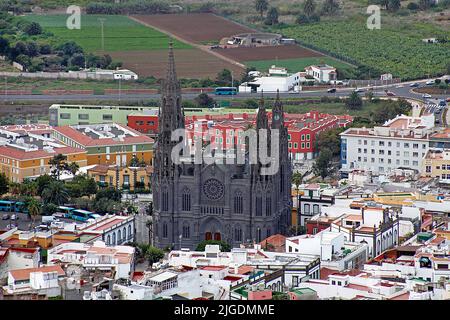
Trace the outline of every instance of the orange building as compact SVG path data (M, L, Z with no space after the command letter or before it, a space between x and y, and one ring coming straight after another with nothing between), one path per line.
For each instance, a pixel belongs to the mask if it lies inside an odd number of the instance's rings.
M28 125L18 126L6 126L0 127L0 172L5 174L10 181L19 183L27 179L33 179L41 175L51 173L51 167L48 162L56 155L59 154L67 155L67 162L75 162L81 167L87 165L86 156L86 151L80 148L70 147L64 144L58 142L50 137L52 130L50 127L43 125Z
M151 165L153 156L153 139L138 132L126 126L113 123L111 124L82 125L55 127L52 136L56 139L72 147L85 149L87 153L87 165L93 165L98 164L128 166L133 158Z

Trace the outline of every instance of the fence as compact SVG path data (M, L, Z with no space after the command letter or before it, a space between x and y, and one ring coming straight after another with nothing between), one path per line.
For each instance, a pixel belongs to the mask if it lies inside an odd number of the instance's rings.
M349 80L349 86L361 87L368 86L380 86L396 84L401 82L401 78L393 78L395 79L387 80L372 79L370 80Z

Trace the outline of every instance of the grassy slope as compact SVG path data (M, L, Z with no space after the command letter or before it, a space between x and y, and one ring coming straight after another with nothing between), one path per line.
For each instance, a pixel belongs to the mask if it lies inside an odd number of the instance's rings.
M105 52L125 51L144 50L167 49L169 37L155 30L140 24L132 20L125 16L113 15L82 15L81 20L81 29L70 30L66 26L67 15L28 15L26 19L40 23L45 30L53 33L59 38L65 41L73 40L82 46L88 52L101 51L101 25L98 18L105 18L104 27ZM190 46L181 42L174 40L174 49L181 49L191 48Z
M305 67L316 64L326 63L335 67L345 69L352 68L352 66L332 58L328 57L312 57L308 58L289 59L277 60L250 61L244 62L250 67L254 67L260 71L267 71L271 65L275 65L279 67L283 67L287 68L289 72L294 72L303 71Z

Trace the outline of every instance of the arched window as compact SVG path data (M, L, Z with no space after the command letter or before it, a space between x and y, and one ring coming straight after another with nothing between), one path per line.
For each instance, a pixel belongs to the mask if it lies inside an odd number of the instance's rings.
M234 212L238 214L242 214L243 212L243 199L242 194L240 191L236 191L234 198Z
M257 196L256 199L256 216L262 216L262 198L261 196Z
M124 226L123 231L123 240L124 240L128 239L126 237L126 229Z
M106 244L109 245L111 244L111 238L109 234L107 237L107 239Z
M116 236L115 231L112 235L112 245L115 245L116 243Z
M162 234L163 238L167 238L168 236L168 226L166 222L163 223L163 227Z
M272 202L271 195L269 194L267 194L266 199L266 216L271 216L272 214Z
M190 191L188 188L184 188L182 192L182 211L191 211L191 196Z
M169 201L168 192L165 188L162 193L162 211L168 211Z
M130 240L132 238L132 234L131 225L129 225L128 228L128 236Z
M118 236L117 241L119 244L122 239L122 237L121 230L118 230Z
M240 242L242 241L242 231L241 226L236 226L234 232L235 230L234 239L235 237L235 241Z
M311 213L310 212L310 205L308 204L304 204L304 212L302 213L307 214Z
M272 229L268 228L266 230L266 238L267 238L271 236L271 230Z
M398 244L397 243L397 230L394 230L394 245Z
M186 225L183 225L182 232L182 237L185 238L190 238L190 226L188 224L184 224Z
M319 212L319 205L318 204L314 204L313 207L313 212L314 214L318 214Z

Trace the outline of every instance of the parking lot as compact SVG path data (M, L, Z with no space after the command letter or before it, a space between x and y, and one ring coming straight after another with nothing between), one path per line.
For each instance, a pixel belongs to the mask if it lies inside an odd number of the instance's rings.
M9 230L9 225L17 226L19 230L30 230L32 221L28 215L24 213L6 212L1 212L0 215L1 220L0 221L0 230ZM33 225L38 226L42 224L42 216L37 216ZM72 223L76 221L73 220L64 218L58 218L60 217L56 218L60 221ZM10 219L3 220L3 215L8 215ZM14 215L14 214L19 218L15 220L11 219L12 215Z

